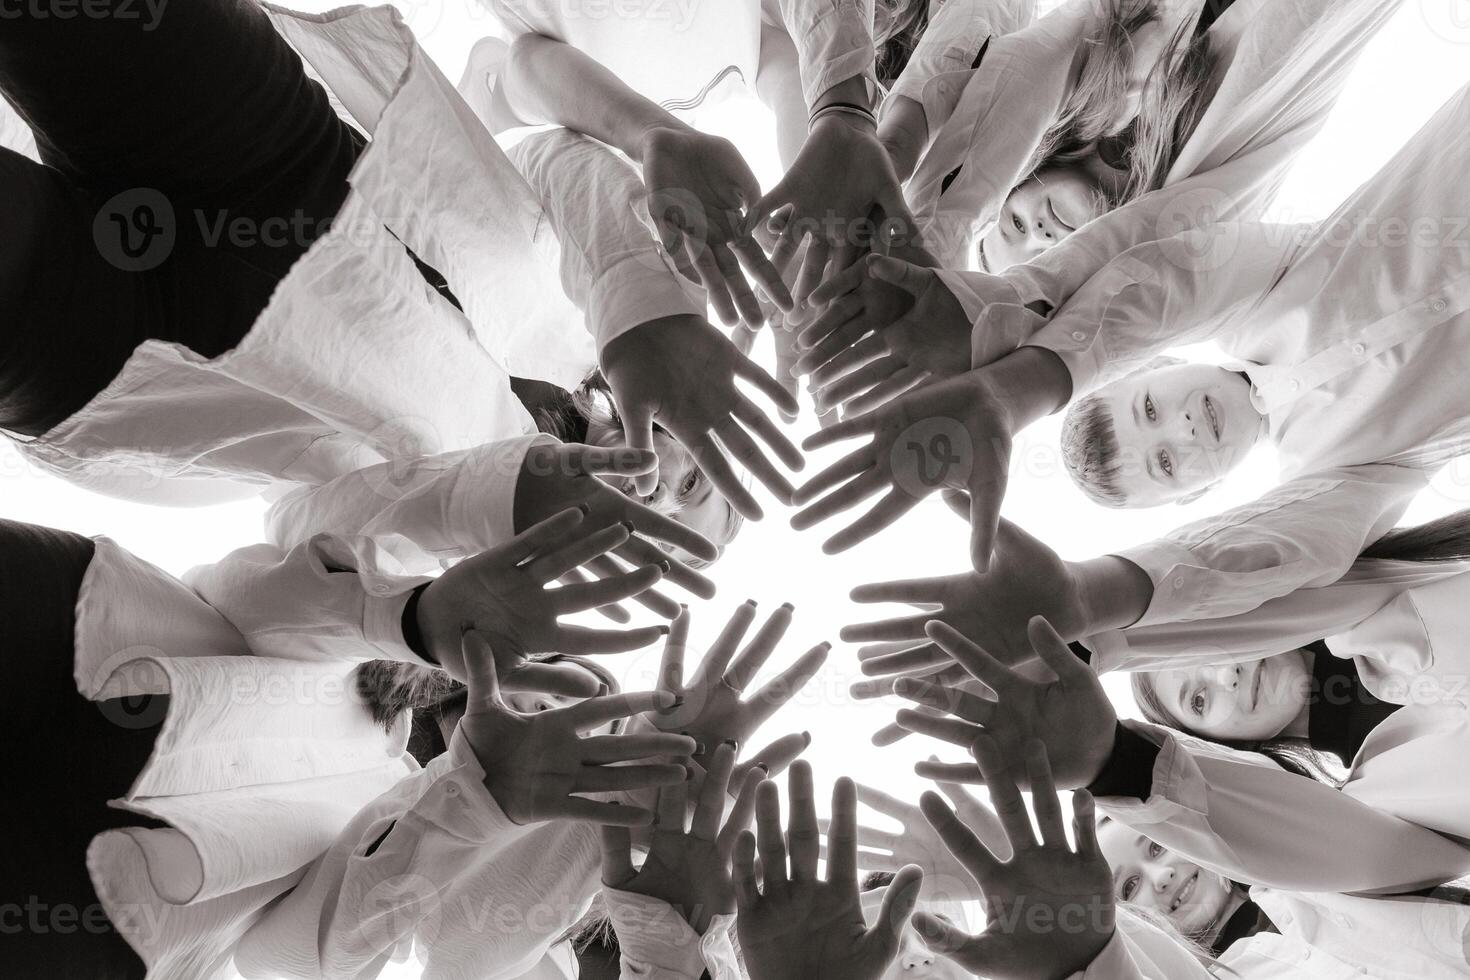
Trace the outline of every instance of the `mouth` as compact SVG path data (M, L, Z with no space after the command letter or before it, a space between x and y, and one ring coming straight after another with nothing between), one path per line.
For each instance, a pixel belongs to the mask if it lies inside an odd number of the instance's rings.
M1177 911L1188 903L1195 892L1201 872L1197 867L1192 874L1178 890L1171 904L1171 912Z
M1250 697L1250 705L1252 712L1258 707L1259 700L1260 689L1264 672L1264 661L1257 661L1251 688Z
M1219 414L1212 400L1208 395L1203 395L1203 401L1206 417L1214 437L1216 443L1220 443L1222 428Z
M979 240L977 249L978 263L981 271L990 274L989 264L985 252L985 245L983 237Z

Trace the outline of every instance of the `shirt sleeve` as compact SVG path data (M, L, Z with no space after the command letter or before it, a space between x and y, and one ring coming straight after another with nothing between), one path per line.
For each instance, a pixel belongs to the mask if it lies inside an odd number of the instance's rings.
M922 106L931 137L950 118L979 53L988 38L997 34L1006 34L1033 20L1035 3L1022 0L1017 3L944 3L931 19L888 95L888 99L908 98Z
M1099 674L1117 670L1152 670L1209 666L1260 659L1338 634L1360 629L1337 655L1346 656L1401 646L1419 651L1429 650L1432 641L1418 621L1406 615L1393 617L1391 629L1379 629L1380 619L1391 608L1415 595L1418 587L1447 579L1457 579L1468 570L1465 562L1433 563L1360 559L1338 580L1320 587L1300 588L1243 613L1214 619L1155 624L1110 631L1086 639L1092 653L1091 664ZM1463 630L1445 630L1444 640L1465 635ZM1468 608L1460 595L1456 608ZM1470 579L1460 585L1470 587Z
M1285 269L1307 226L1237 222L1207 225L1165 239L1138 244L1110 261L1032 336L1028 344L1051 350L1061 358L1072 377L1074 399L1126 374L1168 348L1208 340L1224 332L1258 306ZM976 323L975 333L995 330L987 314ZM1003 324L1008 318L1003 308L997 317Z
M1086 225L1046 252L1005 272L1027 302L1043 301L1060 309L1081 286L1114 257L1141 242L1152 241L1202 224L1256 218L1274 198L1295 158L1324 124L1363 49L1399 5L1396 0L1309 0L1296 4L1267 5L1232 50L1231 62L1206 114L1172 169L1169 183Z
M865 77L871 90L876 92L875 48L872 36L874 13L873 0L778 0L783 24L797 50L802 90L809 111L826 91L835 85L855 77Z
M494 896L462 888L470 878L496 884L495 866L521 849L557 847L548 836L578 831L569 823L518 825L507 817L484 787L484 773L464 737L456 730L447 752L362 810L325 853L312 864L301 881L254 924L236 949L236 966L244 977L314 980L324 977L374 976L388 958L408 954L415 946L432 958L437 948L452 954L456 944L497 944L502 932L515 932L523 917L506 915ZM504 977L518 976L516 963L506 962ZM545 949L534 949L523 958L538 959ZM532 893L550 903L555 898ZM515 900L524 906L524 893Z
M1073 973L1070 980L1213 980L1213 976L1182 942L1159 927L1145 920L1125 906L1118 909L1114 933L1105 947L1084 970Z
M647 190L636 170L607 146L584 135L558 128L530 134L506 152L537 195L560 243L560 267L564 291L583 312L599 351L611 340L642 323L674 315L705 315L708 307L703 289L681 276L660 251L647 216Z
M715 915L703 935L696 933L684 917L668 903L651 897L604 886L603 893L609 916L618 939L623 980L697 980L707 972L711 980L738 980L742 977L730 937L734 915Z
M1386 464L1333 469L1285 483L1251 503L1187 525L1162 538L1116 553L1145 571L1154 585L1153 600L1134 628L1189 620L1216 619L1243 613L1298 589L1329 585L1346 573L1364 547L1394 526L1415 494L1429 484L1425 472Z
M514 534L514 494L523 461L532 444L554 440L548 435L530 435L460 451L406 460L393 460L354 471L322 485L300 487L276 502L266 514L268 540L288 549L323 532L341 538L371 537L377 547L378 567L360 570L405 575L425 574L510 539Z
M387 564L370 538L347 539L321 534L288 550L265 544L238 549L216 564L194 568L183 580L238 629L255 655L287 659L384 659L426 663L406 642L401 623L410 594L428 578L387 575L375 570Z
M1232 749L1145 723L1128 721L1124 725L1160 747L1153 771L1152 794L1145 800L1123 797L1099 797L1098 804L1109 815L1165 847L1234 880L1288 890L1312 892L1409 891L1437 884L1470 871L1470 850L1426 828L1384 812L1322 782L1284 770L1264 755Z

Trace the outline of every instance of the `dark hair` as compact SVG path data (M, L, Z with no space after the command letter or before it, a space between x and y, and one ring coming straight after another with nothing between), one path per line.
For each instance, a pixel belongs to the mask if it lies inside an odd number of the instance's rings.
M865 875L861 883L861 891L868 891L889 885L896 877L895 872L881 871L873 871Z
M1470 559L1470 509L1464 509L1419 525L1392 529L1360 553L1360 558L1421 562L1444 562Z

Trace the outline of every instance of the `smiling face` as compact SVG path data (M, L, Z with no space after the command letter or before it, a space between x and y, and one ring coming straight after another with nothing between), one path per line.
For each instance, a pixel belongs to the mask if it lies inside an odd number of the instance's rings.
M1060 167L1041 170L1011 191L1002 207L997 221L981 239L979 253L982 269L987 272L998 273L1011 266L1030 260L1068 236L1079 227L1102 213L1095 181L1081 167Z
M1142 686L1140 701L1146 700L1174 727L1209 738L1230 741L1261 741L1280 735L1308 708L1312 672L1303 651L1296 650L1261 660L1220 666L1173 669L1139 674L1136 683Z
M734 539L743 525L742 518L695 464L693 456L667 433L655 429L653 437L655 450L659 458L658 484L651 496L638 496L632 479L614 478L608 479L619 491L640 501L703 535L722 551ZM589 432L589 443L606 447L623 445L623 435L620 429L610 427ZM692 567L704 567L709 563L692 555L680 548L668 547L670 554L677 560Z
M1128 506L1140 507L1185 500L1208 488L1240 463L1264 432L1264 420L1250 400L1250 384L1241 374L1213 365L1186 363L1130 375L1096 393L1110 416L1118 447L1117 486Z
M1100 849L1114 872L1114 896L1116 900L1155 910L1167 916L1182 933L1189 936L1213 936L1232 909L1233 887L1228 880L1179 856L1118 821L1108 820L1100 824L1097 835Z

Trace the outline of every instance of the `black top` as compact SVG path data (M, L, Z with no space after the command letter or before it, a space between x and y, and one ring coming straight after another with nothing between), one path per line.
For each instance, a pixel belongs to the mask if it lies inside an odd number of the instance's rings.
M1323 646L1315 652L1312 695L1308 724L1308 741L1315 750L1336 754L1345 766L1350 764L1366 739L1375 727L1399 709L1401 705L1381 701L1363 686L1354 661L1333 656Z

